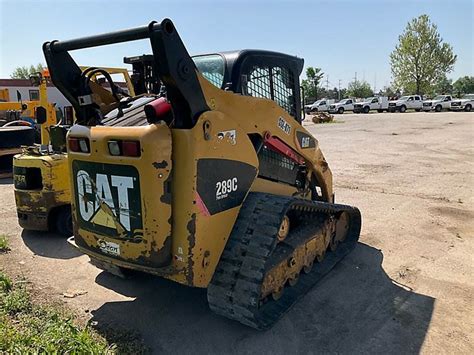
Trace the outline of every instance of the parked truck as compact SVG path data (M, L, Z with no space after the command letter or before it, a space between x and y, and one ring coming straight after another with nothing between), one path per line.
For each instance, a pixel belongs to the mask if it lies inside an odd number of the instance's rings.
M331 113L335 113L342 114L346 111L353 111L354 107L355 100L351 98L347 98L349 99L343 99L336 103L329 106L329 112Z
M388 106L388 110L391 112L395 112L397 111L403 113L408 109L413 109L418 112L422 110L423 104L422 97L419 95L406 95L408 96L403 96L396 100L389 101Z
M463 110L467 112L470 112L474 106L474 94L466 94L460 99L456 99L452 100L450 108L451 110L458 111Z
M321 99L316 101L312 104L310 105L305 105L305 111L306 113L315 112L322 112L327 111L329 110L329 106L334 103L335 100L325 99Z
M435 99L429 100L424 100L423 103L423 111L432 111L441 112L443 109L448 110L451 108L452 96L450 95L439 95L434 98Z
M368 113L373 110L376 110L381 113L385 110L388 110L388 97L370 97L360 102L358 102L354 104L354 110L353 108L354 113Z

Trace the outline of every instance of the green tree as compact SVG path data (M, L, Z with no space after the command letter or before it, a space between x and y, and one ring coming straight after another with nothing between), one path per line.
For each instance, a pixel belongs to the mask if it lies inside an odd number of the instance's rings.
M304 88L306 97L310 97L318 99L318 90L324 74L321 70L321 68L313 67L308 67L306 70L306 75L307 79L302 80L302 87Z
M384 88L380 90L378 94L381 96L394 97L399 95L393 90L391 86L384 86Z
M428 15L422 15L417 18L412 19L407 25L404 31L399 37L399 42L392 53L390 55L391 69L397 87L401 88L405 91L414 92L417 94L422 94L429 91L431 86L452 70L457 58L453 51L452 47L448 43L444 43L439 33L435 24L431 22Z
M340 99L344 99L349 97L347 91L347 89L345 88L341 88L339 91Z
M11 73L11 78L16 79L29 79L30 75L31 75L38 72L42 72L44 68L44 66L40 63L35 66L34 65L30 65L30 67L24 66L19 67L15 68L12 74Z
M347 94L349 97L362 98L363 98L375 95L374 94L370 84L365 81L362 81L356 80L354 81L349 83L347 90Z
M454 82L453 87L454 91L458 96L462 96L464 94L470 94L474 93L474 77L472 76L465 76L460 78Z
M452 94L453 90L453 87L452 80L447 78L446 76L442 76L442 77L438 79L434 86L434 90L436 94Z

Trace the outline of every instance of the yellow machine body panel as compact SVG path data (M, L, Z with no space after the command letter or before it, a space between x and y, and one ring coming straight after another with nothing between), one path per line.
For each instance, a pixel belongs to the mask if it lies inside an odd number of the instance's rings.
M322 196L325 201L332 202L333 198L332 183L332 174L316 139L286 111L272 100L236 94L218 89L198 73L198 78L208 105L214 111L220 112L225 116L236 120L246 134L256 133L263 136L276 137L302 156L311 173L315 174L321 188ZM276 193L275 188L281 191L281 186L277 187L271 184L266 184L255 191ZM306 146L305 142L313 143ZM310 141L303 140L310 139Z
M150 264L165 264L170 260L171 208L167 183L172 168L171 157L171 132L165 124L141 127L90 127L74 126L68 134L76 137L89 139L92 154L69 152L70 176L73 197L72 201L75 235L82 236L76 241L79 246L85 245L99 253L103 252L120 257L124 260L133 260L146 267ZM110 156L108 141L126 140L135 140L140 137L141 157ZM126 250L126 254L121 254L120 250ZM115 214L116 209L121 212Z

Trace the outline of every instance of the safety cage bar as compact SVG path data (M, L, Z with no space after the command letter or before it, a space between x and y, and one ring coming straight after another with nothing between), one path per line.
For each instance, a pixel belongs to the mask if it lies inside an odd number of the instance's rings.
M165 19L160 23L153 21L148 26L144 26L102 34L63 41L53 41L44 43L43 50L53 83L71 103L76 112L78 124L94 125L100 124L101 116L98 109L91 103L80 102L79 98L92 93L90 88L81 84L81 76L82 72L77 64L68 52L75 50L145 39L149 37L154 60L155 73L166 89L166 95L173 109L174 123L175 128L192 128L201 113L209 110L197 77L195 65L185 47L171 20Z

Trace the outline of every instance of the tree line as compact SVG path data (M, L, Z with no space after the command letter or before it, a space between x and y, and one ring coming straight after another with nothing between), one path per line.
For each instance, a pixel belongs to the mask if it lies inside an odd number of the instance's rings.
M444 42L439 33L436 25L432 23L428 15L422 15L409 21L404 31L399 37L398 43L389 58L393 80L392 84L375 93L368 82L356 79L348 84L347 88L340 89L336 88L328 90L321 86L324 74L321 68L315 67L308 67L306 71L306 79L301 81L307 100L314 100L319 98L340 99L348 97L369 97L375 94L392 97L404 94L417 94L427 96L432 96L438 94L451 94L457 96L474 92L474 76L463 76L454 81L447 78L447 74L451 73L457 58L451 45Z

